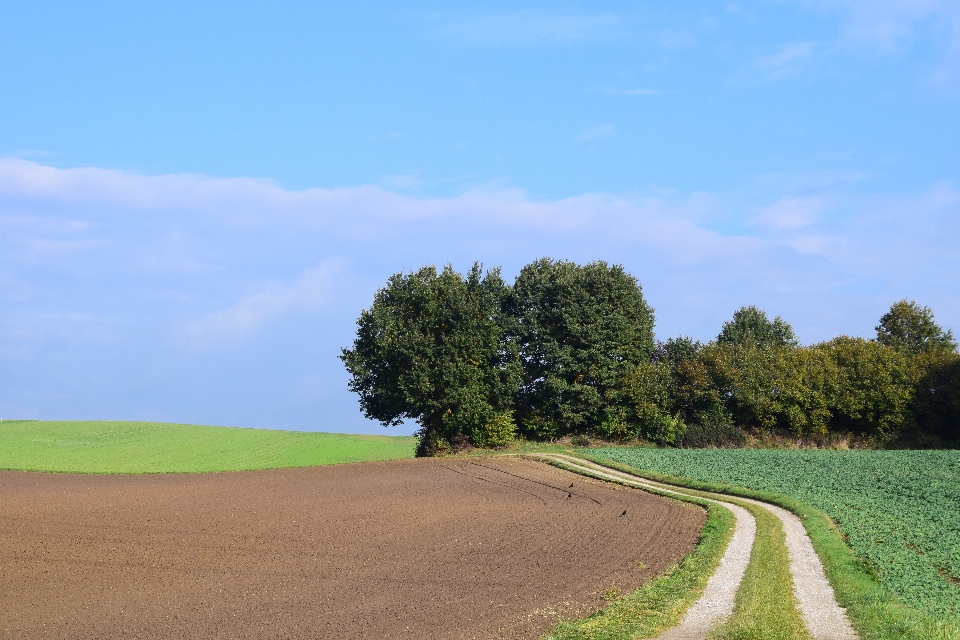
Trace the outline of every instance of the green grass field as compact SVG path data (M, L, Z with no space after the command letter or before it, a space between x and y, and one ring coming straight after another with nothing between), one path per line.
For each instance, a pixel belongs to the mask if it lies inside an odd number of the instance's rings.
M77 421L4 421L0 427L0 469L105 474L205 472L295 467L406 458L413 458L417 440L413 437L377 436L271 430L139 422Z
M855 554L865 560L883 585L903 601L936 619L960 622L960 467L960 451L837 451L805 450L688 450L613 448L589 450L589 454L622 462L640 469L712 483L723 483L789 496L803 501L823 511L835 521Z

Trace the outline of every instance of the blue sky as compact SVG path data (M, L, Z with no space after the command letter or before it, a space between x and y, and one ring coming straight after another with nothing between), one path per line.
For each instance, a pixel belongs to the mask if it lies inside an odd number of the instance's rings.
M870 336L882 312L903 296L931 306L941 324L960 331L960 4L937 0L807 1L738 3L403 3L9 3L0 6L0 304L0 416L41 418L148 419L274 428L385 432L361 417L336 354L351 341L355 318L390 274L433 263L502 265L507 277L538 256L619 262L638 278L657 314L658 337L687 334L707 341L740 305L756 304L787 319L807 344L842 334Z

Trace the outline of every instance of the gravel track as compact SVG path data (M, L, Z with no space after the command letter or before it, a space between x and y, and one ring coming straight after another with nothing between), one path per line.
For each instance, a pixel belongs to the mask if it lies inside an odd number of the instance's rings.
M834 592L825 574L823 566L801 521L795 514L778 506L752 499L740 498L740 499L765 509L778 517L784 528L795 597L798 603L798 608L810 635L816 640L856 640L857 636L844 610L836 601Z
M756 500L738 497L737 499L755 505L772 513L779 518L785 530L785 542L788 550L794 593L801 616L810 635L816 640L856 640L857 636L844 610L837 602L832 588L826 577L823 567L799 518L794 514L778 506ZM710 592L710 582L702 597L693 605L679 625L661 635L659 640L700 639L733 610L732 599L746 570L744 564L744 571L740 571L734 583L728 576L722 580L723 588ZM641 478L585 460L561 454L541 454L536 457L552 459L596 476L627 483L641 488L646 487L673 494L684 494L673 486ZM734 547L742 544L748 558L753 542L753 535L747 543L745 537L737 538L736 531L722 560L718 573L724 570L724 563ZM730 496L708 493L716 498L711 500L737 513L734 509L745 510L724 500Z
M656 640L701 640L734 612L736 594L749 562L756 532L756 520L746 509L723 501L703 498L732 512L736 520L734 533L715 572L709 579L702 595L688 610L678 625L662 633ZM592 463L586 460L558 454L534 454L539 458L558 461L569 467L599 478L621 482L640 488L655 489L667 494L682 496L687 495L668 486L652 482Z

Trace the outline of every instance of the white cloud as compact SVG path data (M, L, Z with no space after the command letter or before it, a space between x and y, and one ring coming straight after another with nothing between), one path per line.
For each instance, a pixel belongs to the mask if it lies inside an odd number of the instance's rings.
M278 320L316 311L355 314L390 273L449 261L463 269L476 259L511 271L543 255L586 261L600 258L623 263L657 294L667 330L695 331L696 326L716 324L727 312L728 301L761 303L793 291L830 299L836 286L868 279L883 283L878 297L902 284L916 297L926 290L960 326L960 303L945 293L960 287L960 266L955 249L960 202L956 188L945 183L913 196L864 195L860 174L774 176L758 186L755 194L696 193L682 196L664 190L648 196L597 193L537 202L520 190L499 188L469 191L447 198L408 196L376 186L288 191L268 181L179 175L151 177L100 169L57 169L23 161L0 161L0 211L18 209L0 221L10 233L0 234L0 281L9 283L7 304L86 314L104 306L138 324L161 299L167 331L179 326L185 344L241 343ZM793 312L800 320L820 313L818 305L801 305ZM614 130L608 125L588 131L584 141L596 141ZM363 287L342 289L343 280L363 283ZM843 317L863 314L850 304Z
M952 0L802 0L804 4L840 14L844 20L844 35L848 42L887 51L892 51L913 43L925 29L933 26L944 29L954 39L960 35L960 4Z
M795 230L805 228L816 222L820 214L827 207L822 196L805 196L789 195L781 198L771 206L763 208L758 215L753 218L751 222L777 229Z
M305 272L293 282L288 284L269 284L243 296L232 306L189 323L181 333L192 347L197 348L227 342L234 342L247 336L271 321L290 313L316 310L329 301L337 286L337 280L342 276L343 266L342 261L329 258L316 267Z

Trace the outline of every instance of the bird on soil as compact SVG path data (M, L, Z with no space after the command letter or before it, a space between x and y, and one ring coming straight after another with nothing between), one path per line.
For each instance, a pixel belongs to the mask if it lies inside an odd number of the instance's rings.
M573 488L574 484L575 483L571 483L570 486L570 488Z
M626 516L627 512L625 509L620 515L620 517Z
M568 494L567 498L570 499L572 496L572 494L568 492Z

